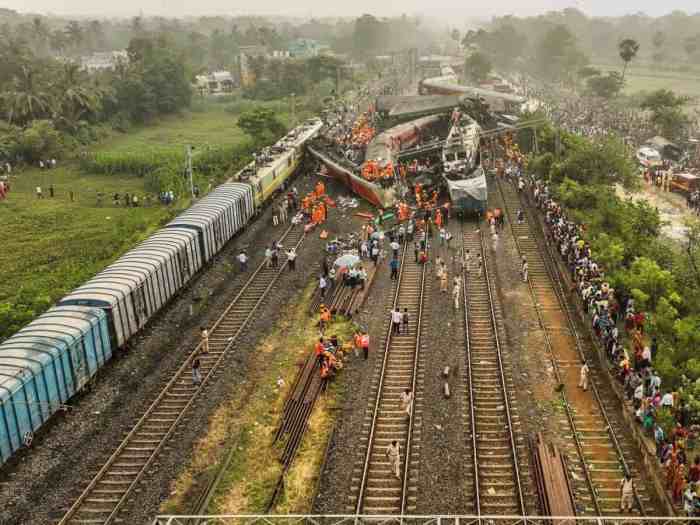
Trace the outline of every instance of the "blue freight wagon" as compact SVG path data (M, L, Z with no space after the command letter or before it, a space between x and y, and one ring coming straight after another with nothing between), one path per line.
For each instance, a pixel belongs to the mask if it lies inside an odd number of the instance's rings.
M4 463L17 450L31 441L35 432L74 395L81 390L112 355L112 346L106 313L101 309L81 306L58 306L49 310L0 345L0 464Z

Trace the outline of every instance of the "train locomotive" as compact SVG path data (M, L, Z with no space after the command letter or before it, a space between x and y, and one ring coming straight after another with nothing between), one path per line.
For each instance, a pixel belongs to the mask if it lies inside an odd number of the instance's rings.
M307 142L316 136L322 125L320 119L311 119L291 131L242 170L94 277L58 301L57 305L38 317L0 345L0 466L23 447L30 445L33 437L57 411L64 409L69 400L83 389L118 349L123 347L223 248L225 244L244 228L294 173L302 160Z

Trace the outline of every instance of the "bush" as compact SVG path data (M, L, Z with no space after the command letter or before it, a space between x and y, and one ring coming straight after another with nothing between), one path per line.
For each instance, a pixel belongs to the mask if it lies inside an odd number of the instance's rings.
M16 153L27 161L36 161L49 158L61 157L63 152L63 142L61 133L55 129L54 124L48 120L34 120L31 125L20 132L17 139L16 148Z

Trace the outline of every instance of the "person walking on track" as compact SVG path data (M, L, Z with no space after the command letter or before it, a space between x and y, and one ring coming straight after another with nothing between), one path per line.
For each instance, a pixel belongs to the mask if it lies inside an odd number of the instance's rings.
M288 264L289 271L295 271L295 262L297 255L297 254L294 247L293 247L288 251L286 253Z
M402 329L404 334L408 334L409 328L409 313L407 308L404 308L404 310L402 316Z
M393 472L397 479L400 479L400 449L398 441L394 440L387 446L386 452L386 456L388 457L390 464L390 468Z
M633 513L632 512L634 501L634 482L629 472L627 472L623 478L620 483L620 496L621 500L620 507L620 511L622 514L626 509L629 513Z
M440 279L440 291L443 292L447 292L448 286L448 274L447 270L444 266L444 262L443 264L442 271L441 270Z
M368 360L368 355L370 343L370 338L369 334L365 331L366 332L363 332L360 338L360 341L363 353L364 360Z
M523 282L527 282L528 280L528 272L529 268L527 260L525 256L523 254L521 262L521 271L520 271Z
M399 262L398 258L394 257L390 262L390 279L393 280L398 280Z
M209 334L208 330L205 326L201 326L200 329L201 342L202 344L201 351L200 353L204 354L208 354L209 350Z
M392 325L392 334L401 334L401 329L402 315L398 307L391 312Z
M456 278L454 283L452 293L453 301L453 305L455 310L459 310L460 297L461 287L461 279L459 282Z
M411 417L414 397L412 392L410 389L406 389L405 391L400 394L401 410L404 411L409 418Z
M266 268L270 268L272 264L272 248L270 247L266 247L265 252L265 262Z
M238 260L240 264L240 271L243 272L247 271L248 267L248 257L246 253L242 250L238 256Z
M581 367L580 372L580 378L578 386L587 392L588 382L588 378L590 370L588 365L586 361L584 360Z
M202 379L200 369L201 363L200 365L200 361L197 357L192 364L192 381L194 385L201 385Z

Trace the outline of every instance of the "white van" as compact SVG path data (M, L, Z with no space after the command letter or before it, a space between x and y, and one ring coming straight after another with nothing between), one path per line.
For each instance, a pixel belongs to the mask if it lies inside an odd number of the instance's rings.
M660 153L656 150L652 148L646 147L640 147L636 153L636 157L642 166L646 167L650 167L660 165L662 160Z

